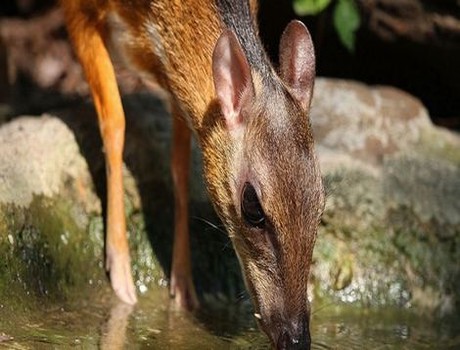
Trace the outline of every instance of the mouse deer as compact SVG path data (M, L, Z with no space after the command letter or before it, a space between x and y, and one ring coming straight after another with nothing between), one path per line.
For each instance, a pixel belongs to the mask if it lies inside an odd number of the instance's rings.
M204 1L145 0L61 0L70 37L89 84L96 109L104 148L107 173L106 265L114 291L121 300L130 304L136 303L136 293L131 272L123 203L122 162L125 122L123 109L109 52L115 54L146 81L155 81L169 93L173 118L172 173L175 195L175 224L170 293L176 303L187 310L197 307L198 302L192 280L188 220L188 183L192 132L196 136L203 155L204 173L210 198L228 233L238 257L246 285L252 299L257 322L277 349L304 349L310 347L309 317L310 307L307 295L307 284L317 230L324 205L324 192L309 119L309 111L315 76L315 56L311 37L305 26L299 21L290 21L281 38L279 52L279 66L275 69L269 60L260 41L256 24L256 1L228 0Z

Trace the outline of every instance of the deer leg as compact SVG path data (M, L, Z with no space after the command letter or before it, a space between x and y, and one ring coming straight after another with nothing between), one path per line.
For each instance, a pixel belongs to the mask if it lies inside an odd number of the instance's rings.
M111 284L117 296L123 301L129 304L135 304L137 300L131 270L129 250L126 233L126 227L124 207L124 195L122 179L122 156L124 144L125 118L111 60L104 44L101 32L82 15L78 14L68 14L70 35L90 86L98 117L99 126L103 142L107 176L107 207L106 240L105 246L106 252L106 268L109 272Z
M188 310L198 307L198 301L193 283L192 275L188 216L188 202L189 182L191 143L191 132L183 119L178 112L177 106L173 106L173 133L172 156L172 175L174 187L175 209L175 226L170 288L170 295L174 298L175 304Z

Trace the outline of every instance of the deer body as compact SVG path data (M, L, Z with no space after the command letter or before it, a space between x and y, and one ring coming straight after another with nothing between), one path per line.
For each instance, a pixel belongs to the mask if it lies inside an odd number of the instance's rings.
M279 76L273 69L264 52L255 28L256 3L237 0L196 1L102 0L62 0L70 35L92 91L105 151L108 189L107 212L106 264L114 291L124 301L131 304L137 302L131 273L124 214L121 170L124 135L124 115L109 53L116 55L145 79L157 81L171 96L173 128L172 172L175 189L175 235L170 292L177 304L189 309L198 305L192 281L188 227L188 176L191 130L195 133L203 153L204 171L209 193L215 208L225 225L238 256L248 290L251 294L259 324L278 349L309 348L309 306L307 298L307 281L317 227L324 203L324 195L308 119L315 69L312 43L306 28L298 22L290 23L281 39Z

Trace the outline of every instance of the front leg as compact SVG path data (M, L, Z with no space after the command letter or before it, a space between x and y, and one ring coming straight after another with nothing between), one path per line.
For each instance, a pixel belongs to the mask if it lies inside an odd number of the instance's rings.
M124 144L125 118L111 60L105 46L101 29L88 19L85 13L78 8L71 7L79 3L70 1L65 3L64 11L67 18L69 33L74 44L75 49L83 68L90 87L97 112L99 125L104 147L107 175L107 207L106 238L106 268L109 272L111 284L117 296L126 303L135 304L137 300L135 287L132 276L129 250L126 232L126 224L124 206L124 195L122 177L122 156Z
M175 304L182 308L189 310L195 309L199 305L194 286L192 276L188 215L188 204L190 161L191 149L191 132L178 111L177 106L173 106L173 133L172 156L172 175L174 187L175 205L175 225L174 240L170 286L170 295L174 298Z

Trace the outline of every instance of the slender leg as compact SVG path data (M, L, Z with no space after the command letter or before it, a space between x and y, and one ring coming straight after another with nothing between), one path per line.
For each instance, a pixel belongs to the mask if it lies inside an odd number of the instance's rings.
M175 203L175 226L174 241L170 291L171 296L174 297L177 306L190 310L198 307L198 301L193 284L191 262L188 217L188 201L190 160L191 144L191 131L179 114L177 107L173 107L173 134L172 157L172 176L174 185Z
M124 144L125 119L120 97L112 64L99 30L82 13L67 13L70 34L90 87L97 112L99 125L104 147L107 175L107 190L106 257L106 268L110 274L111 284L117 296L123 301L129 304L137 303L136 294L131 272L130 256L126 234L126 228L124 206L124 195L122 179L122 155ZM68 12L72 10L69 4Z

